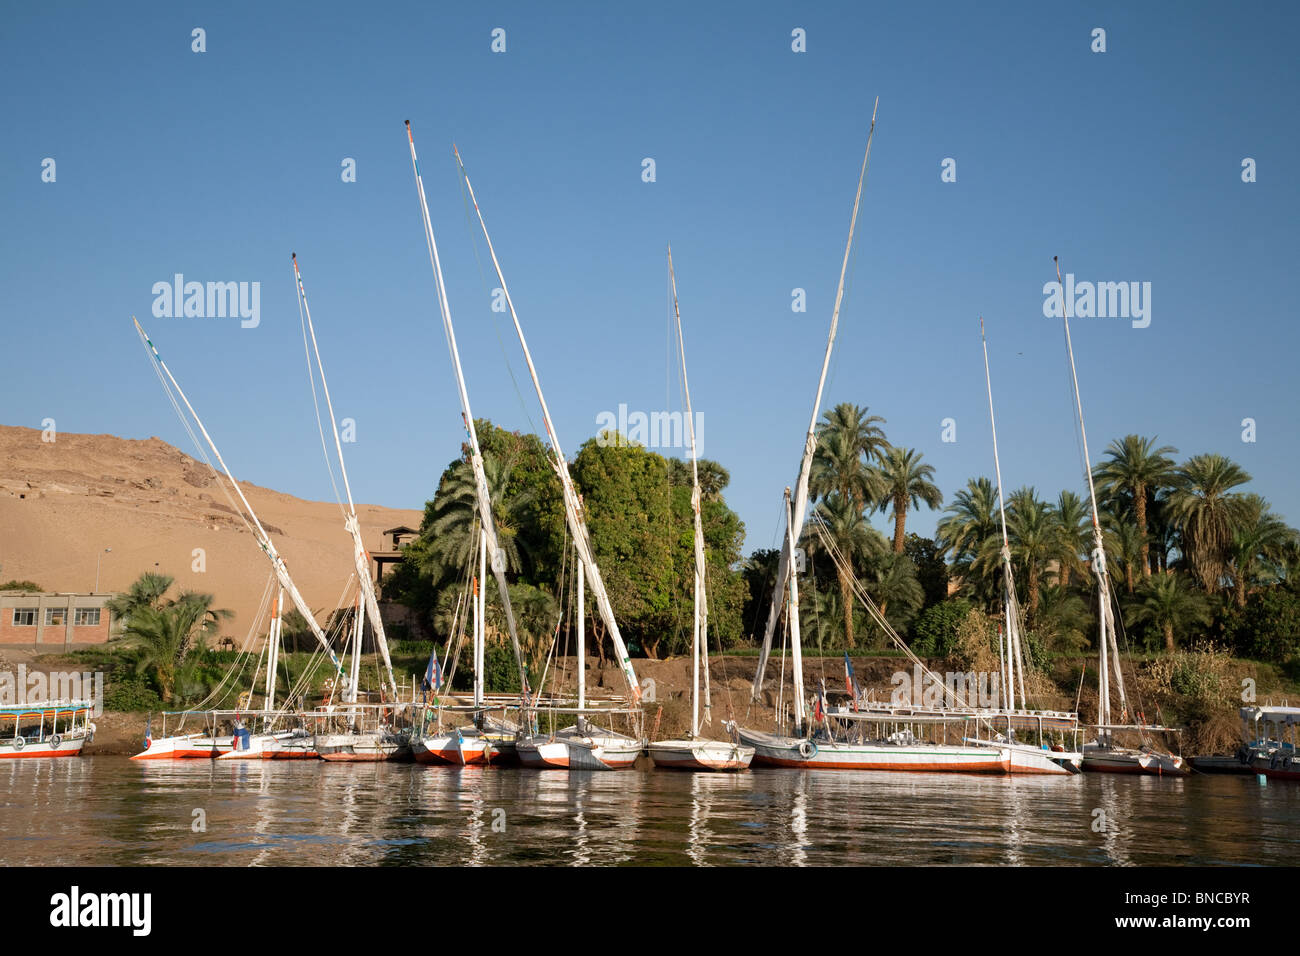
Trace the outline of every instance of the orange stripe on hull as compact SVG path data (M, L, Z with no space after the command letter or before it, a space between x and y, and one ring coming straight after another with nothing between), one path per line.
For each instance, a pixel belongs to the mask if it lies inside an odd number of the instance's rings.
M68 757L80 755L81 750L78 748L69 750L67 749L55 751L22 751L0 752L0 759L30 758L45 757Z

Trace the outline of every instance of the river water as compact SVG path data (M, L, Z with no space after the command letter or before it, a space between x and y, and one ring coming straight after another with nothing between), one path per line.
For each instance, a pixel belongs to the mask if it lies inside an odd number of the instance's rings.
M1293 864L1300 860L1300 786L1242 776L1200 776L1179 779L1086 774L1074 777L988 777L945 774L763 770L735 775L640 771L597 773L308 762L129 761L122 757L0 761L0 861L5 865L553 865L1118 864Z

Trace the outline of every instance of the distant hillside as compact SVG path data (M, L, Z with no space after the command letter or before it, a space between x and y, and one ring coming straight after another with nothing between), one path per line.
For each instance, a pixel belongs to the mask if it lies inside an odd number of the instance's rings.
M59 433L55 442L43 442L38 429L0 426L0 580L31 579L51 591L89 592L95 585L96 557L107 547L101 566L99 591L124 590L143 571L155 569L175 576L177 588L214 593L216 606L232 609L237 617L225 623L222 631L240 643L249 632L271 568L207 466L157 438L130 441L113 436ZM327 610L339 605L353 568L350 542L336 503L307 501L241 481L241 487L267 529L310 608ZM401 524L418 527L423 511L357 505L365 547L380 551L382 530ZM206 572L191 571L196 547L205 551Z

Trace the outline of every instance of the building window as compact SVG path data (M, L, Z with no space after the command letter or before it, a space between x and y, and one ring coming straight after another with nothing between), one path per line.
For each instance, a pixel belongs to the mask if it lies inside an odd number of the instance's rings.
M37 621L37 608L15 608L13 612L13 624L16 626L35 626Z
M50 607L45 609L45 626L55 626L64 625L66 621L66 609Z
M74 615L74 626L99 626L100 622L100 608L76 608Z

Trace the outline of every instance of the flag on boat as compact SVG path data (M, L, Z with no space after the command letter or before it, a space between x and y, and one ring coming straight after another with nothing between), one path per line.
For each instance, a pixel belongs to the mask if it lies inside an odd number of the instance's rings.
M860 695L860 688L856 680L855 672L847 651L844 653L845 669L845 675L846 691L850 696L852 709L856 712L858 709L858 702Z
M151 729L151 714L147 720L146 730L144 744L144 749L147 750L151 747L152 740Z
M422 682L422 689L426 694L431 691L436 692L440 690L442 682L442 671L437 656L436 646L432 652Z

